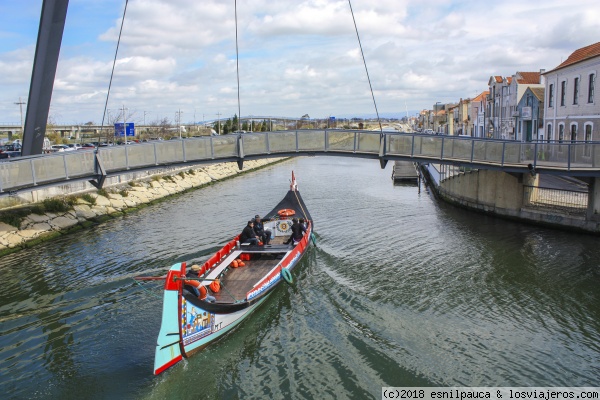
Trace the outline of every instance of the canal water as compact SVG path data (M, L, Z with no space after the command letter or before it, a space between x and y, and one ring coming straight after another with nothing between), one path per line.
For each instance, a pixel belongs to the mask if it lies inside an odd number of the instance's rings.
M134 213L0 259L0 391L2 398L55 399L265 399L381 398L381 386L600 386L600 245L597 237L546 229L476 214L438 202L424 187L392 185L391 166L382 171L377 161L320 157L292 159L143 209ZM138 285L132 278L138 275L161 275L176 261L202 261L240 230L255 213L266 213L286 193L292 169L296 173L300 190L314 220L317 240L295 271L295 286L280 287L261 308L226 338L156 378L151 372L162 307L161 289L153 284Z

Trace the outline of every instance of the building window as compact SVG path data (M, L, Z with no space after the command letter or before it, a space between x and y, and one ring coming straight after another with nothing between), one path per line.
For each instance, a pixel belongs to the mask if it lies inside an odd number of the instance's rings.
M559 133L558 142L561 143L563 142L564 138L564 125L560 124L562 125L559 125Z
M585 127L585 139L583 139L587 142L591 142L592 140L592 126L591 124L587 124Z
M574 78L574 89L573 100L573 104L576 105L578 104L579 88L579 81L580 83L579 77L575 77L577 78Z
M562 81L561 84L560 104L561 106L565 106L566 90L566 81Z
M552 126L553 125L549 124L547 126L547 139L548 143L549 143L552 137Z
M590 124L586 124L584 130L585 128L584 135L584 139L586 143L592 141L592 125ZM592 145L591 144L587 145L587 143L584 148L584 154L587 158L591 156L591 149Z
M571 141L573 142L577 140L577 124L572 124L571 127Z
M595 74L593 73L589 75L588 95L588 103L593 103L594 101L594 92L595 78Z
M548 107L553 107L554 99L554 95L553 90L554 86L555 85L551 84L549 86L549 92Z

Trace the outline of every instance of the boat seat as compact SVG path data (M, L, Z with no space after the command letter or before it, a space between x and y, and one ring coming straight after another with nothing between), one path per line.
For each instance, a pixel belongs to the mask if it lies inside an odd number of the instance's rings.
M256 245L242 244L240 248L244 253L286 253L291 250L292 246L288 245L268 245L260 246Z

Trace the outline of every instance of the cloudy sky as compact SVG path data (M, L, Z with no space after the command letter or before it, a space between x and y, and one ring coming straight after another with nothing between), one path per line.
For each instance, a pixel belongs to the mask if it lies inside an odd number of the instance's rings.
M351 0L378 109L381 115L411 115L438 102L451 102L474 96L484 90L491 75L509 76L518 71L551 70L578 48L600 41L600 7L597 0L508 0L504 1L404 0ZM375 111L348 0L238 0L239 67L241 115L299 117L307 113L312 118L373 115ZM112 111L125 106L136 122L151 122L164 118L174 121L180 109L182 122L213 120L218 115L228 117L238 114L234 0L129 0L108 107ZM70 0L50 112L51 121L62 124L101 123L125 0ZM0 123L20 123L19 98L27 102L42 0L0 0Z

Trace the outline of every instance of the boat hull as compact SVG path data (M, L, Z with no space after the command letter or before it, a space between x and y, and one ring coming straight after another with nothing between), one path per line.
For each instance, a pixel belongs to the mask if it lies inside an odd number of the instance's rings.
M293 283L291 272L299 262L314 239L312 235L312 222L295 184L295 180L292 174L293 183L283 200L263 219L265 230L271 230L271 243L261 244L239 243L239 235L226 244L202 265L195 265L187 272L186 263L178 263L171 266L165 280L162 322L156 346L154 372L157 375L174 365L184 357L188 357L229 333L263 303L282 282ZM303 217L306 226L293 225L287 217L289 213ZM298 243L291 239L292 229L303 235ZM247 264L237 265L244 255Z

